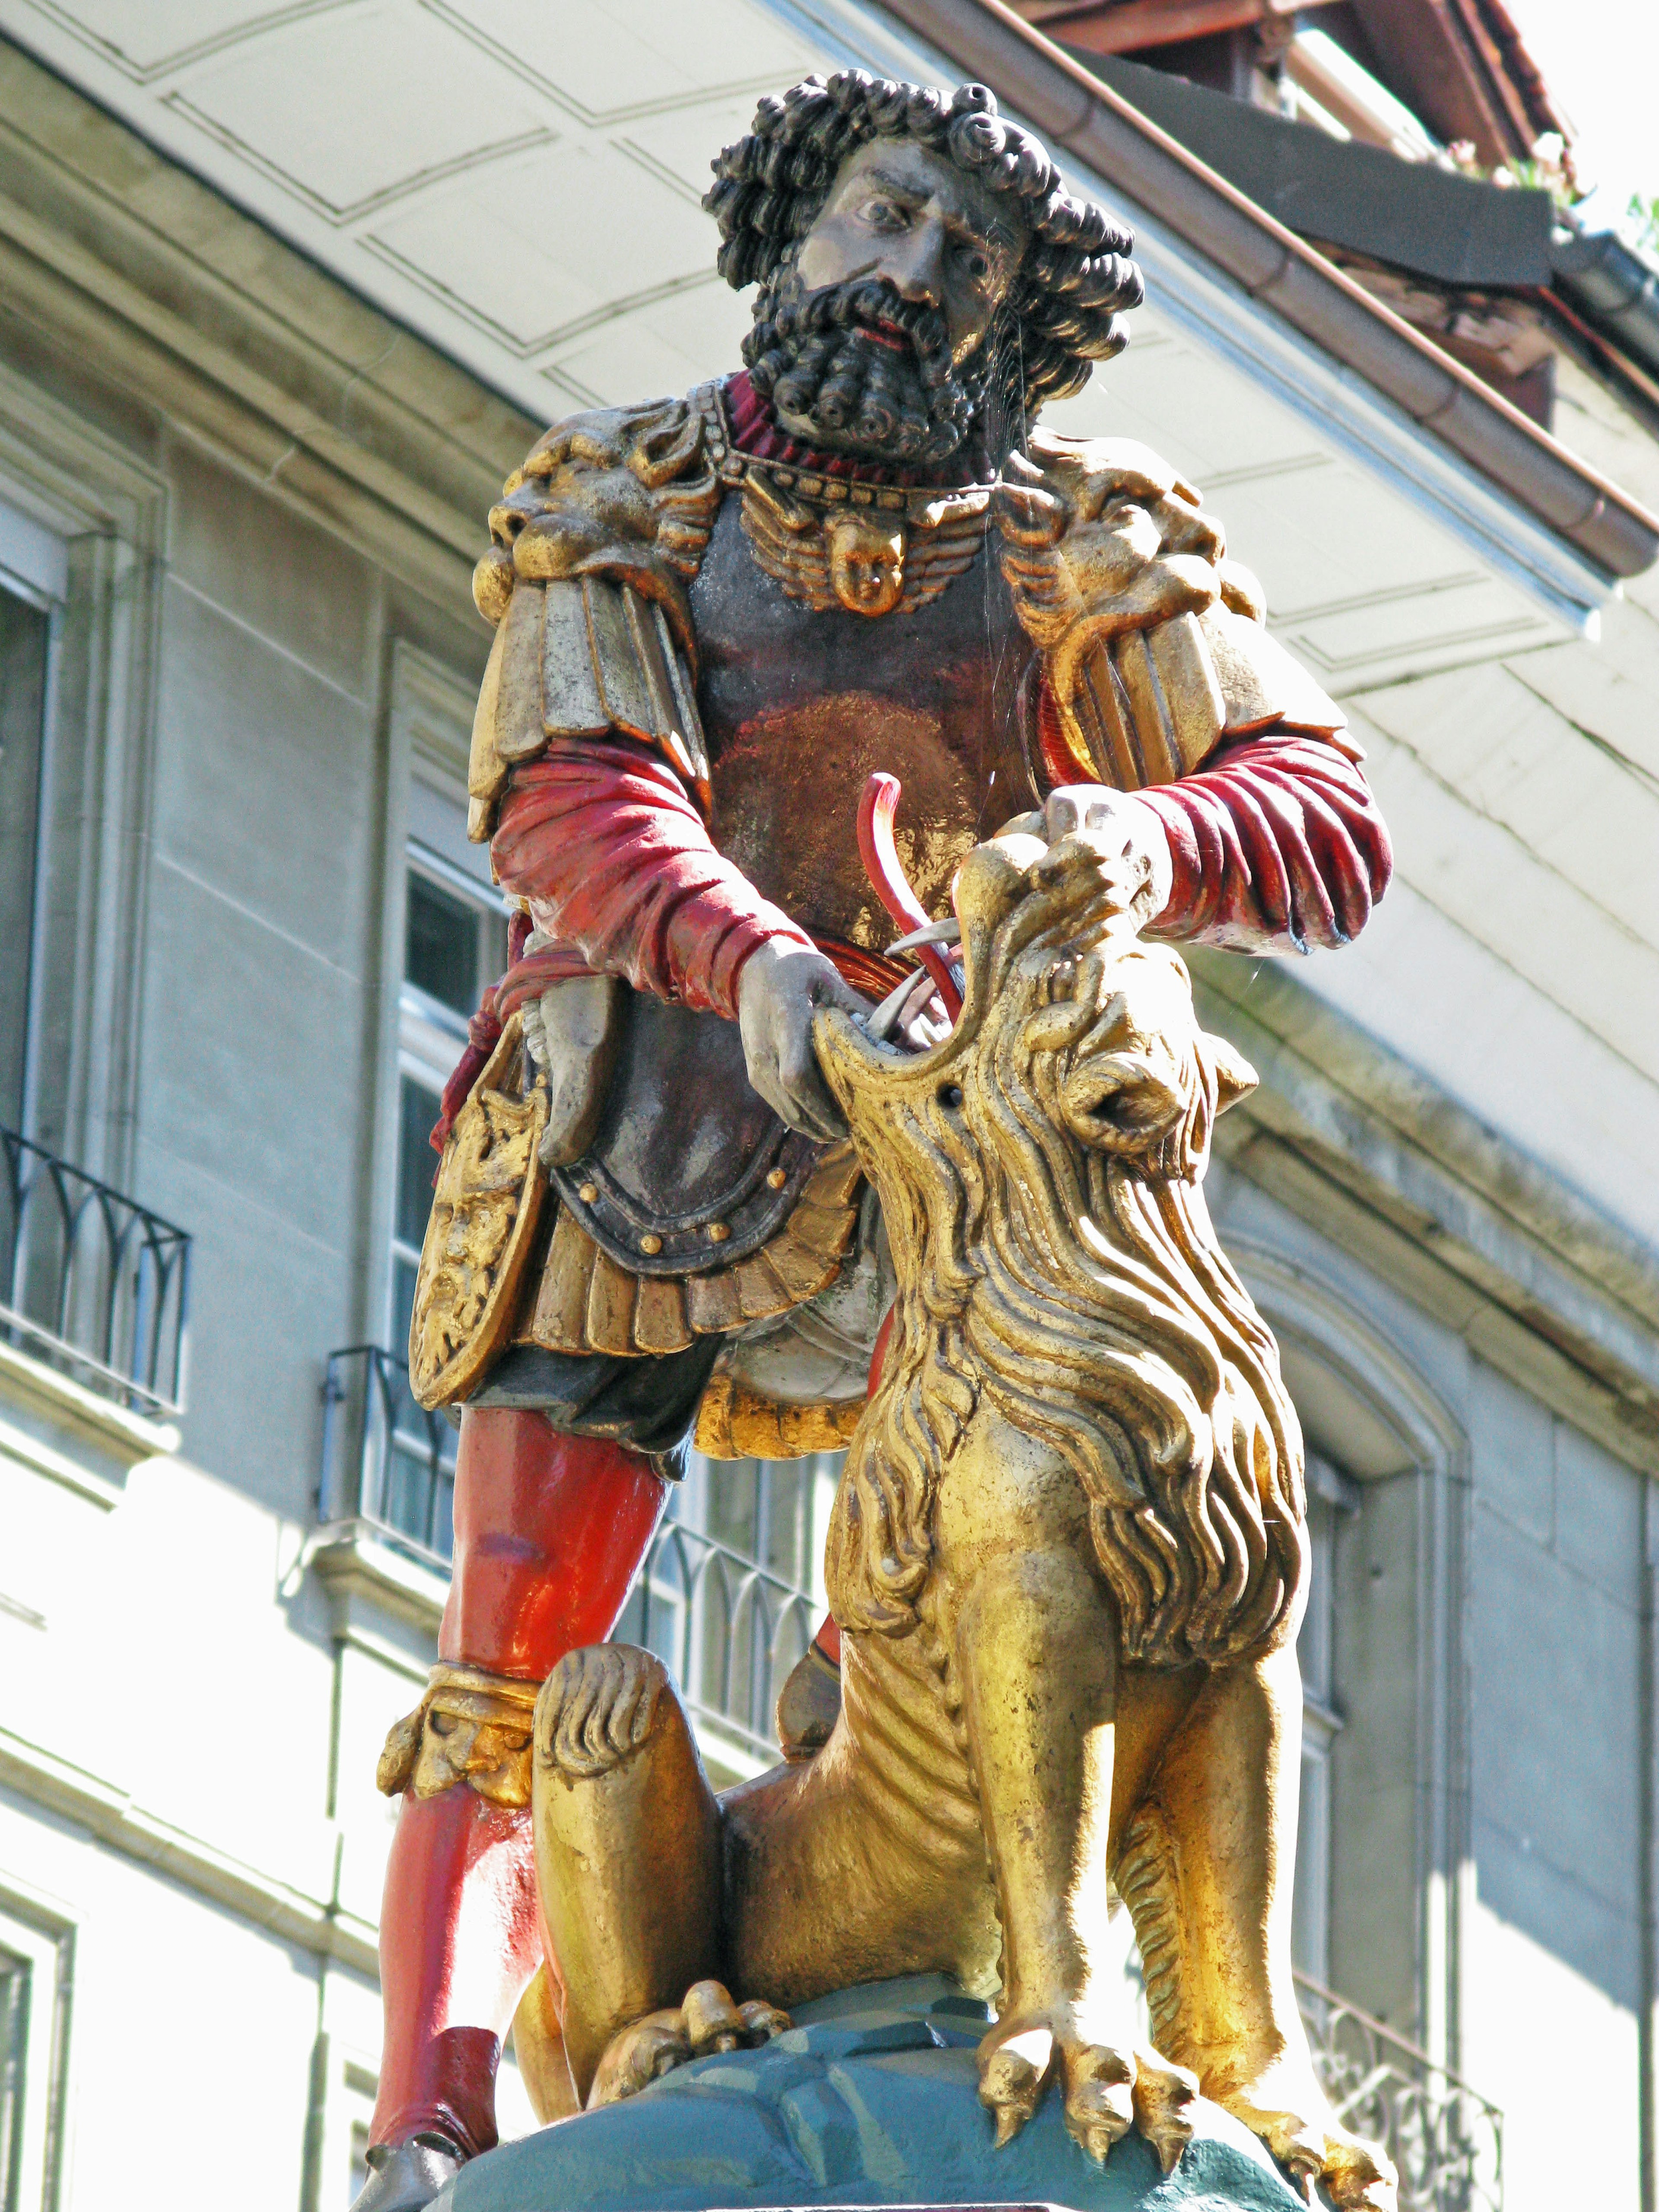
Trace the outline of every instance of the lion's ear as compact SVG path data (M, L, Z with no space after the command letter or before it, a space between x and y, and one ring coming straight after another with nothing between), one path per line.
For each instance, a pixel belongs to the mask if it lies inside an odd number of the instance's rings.
M1224 1039L1206 1032L1203 1041L1215 1070L1217 1086L1217 1112L1224 1112L1249 1095L1258 1085L1259 1079L1253 1066Z

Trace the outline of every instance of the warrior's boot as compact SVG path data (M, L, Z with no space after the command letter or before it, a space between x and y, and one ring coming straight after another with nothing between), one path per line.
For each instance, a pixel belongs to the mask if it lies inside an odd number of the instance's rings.
M538 1686L565 1651L609 1636L661 1514L666 1487L646 1455L607 1441L566 1437L538 1413L479 1409L465 1413L456 1472L454 1579L440 1637L441 1660L418 1708L392 1731L380 1765L380 1787L404 1797L388 1864L380 1938L386 2033L367 2182L354 2212L410 2212L430 2201L459 2165L495 2144L495 2077L505 2035L544 1954L529 1811L529 1741Z

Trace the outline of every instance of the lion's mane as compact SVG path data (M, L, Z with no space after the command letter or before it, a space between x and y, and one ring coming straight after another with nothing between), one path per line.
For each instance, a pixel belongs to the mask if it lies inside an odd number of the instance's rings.
M1075 896L1027 894L992 933L963 1023L979 1008L978 1037L940 1085L905 1097L899 1140L872 1154L902 1290L883 1386L852 1449L838 1547L845 1625L902 1634L915 1625L932 1556L931 1522L938 1481L982 1395L1018 1430L1044 1438L1073 1470L1089 1500L1095 1555L1118 1608L1123 1657L1155 1667L1218 1662L1279 1642L1296 1628L1306 1557L1301 1436L1271 1335L1218 1243L1200 1185L1218 1099L1216 1050L1196 1024L1184 967L1174 952L1108 930L1079 958ZM1101 1139L1088 1142L1068 1124L1068 1101L1138 979L1177 1014L1161 1033L1172 1060L1163 1093L1174 1111L1152 1143L1138 1143L1128 1091L1107 1100Z

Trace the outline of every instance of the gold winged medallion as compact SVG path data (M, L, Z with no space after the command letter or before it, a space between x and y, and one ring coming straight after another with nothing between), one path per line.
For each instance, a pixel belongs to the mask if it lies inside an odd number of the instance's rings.
M442 1158L421 1257L410 1325L409 1355L412 1393L422 1406L429 1408L463 1399L507 1340L546 1187L537 1152L550 1108L544 1082L522 1090L525 1056L520 1019L515 1014L508 1024L454 1124Z
M990 489L980 486L941 495L809 475L779 465L758 465L750 458L743 473L741 520L757 563L791 598L819 612L836 608L872 617L892 612L910 613L933 602L971 564L983 540Z

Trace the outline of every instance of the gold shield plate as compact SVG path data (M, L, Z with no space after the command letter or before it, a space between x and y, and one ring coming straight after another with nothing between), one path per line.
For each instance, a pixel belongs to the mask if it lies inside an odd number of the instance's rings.
M539 1082L523 1091L524 1049L520 1019L510 1018L489 1060L456 1119L441 1163L422 1253L411 1319L409 1352L411 1389L418 1403L429 1409L465 1398L506 1344L546 1188L537 1152L549 1112L547 1089Z

